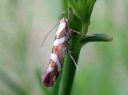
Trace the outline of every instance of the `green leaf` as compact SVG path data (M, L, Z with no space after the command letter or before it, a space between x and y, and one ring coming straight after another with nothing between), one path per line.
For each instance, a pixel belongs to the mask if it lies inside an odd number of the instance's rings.
M87 36L81 39L81 43L84 44L88 42L108 42L112 41L112 37L109 36L105 34L90 34L92 35L87 35Z
M68 0L68 2L69 6L73 9L74 15L76 15L80 20L82 15L82 14L79 7L77 2L73 0Z
M75 16L77 16L82 22L87 23L89 23L87 22L91 19L90 18L92 11L95 1L96 0L80 0L77 2L74 0L68 0L68 2L70 6L73 10Z

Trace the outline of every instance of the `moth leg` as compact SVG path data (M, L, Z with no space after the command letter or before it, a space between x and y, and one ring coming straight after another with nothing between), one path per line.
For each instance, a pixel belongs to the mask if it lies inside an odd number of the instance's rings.
M78 70L79 70L79 66L78 68L76 61L75 63L75 60L71 54L72 53L71 50L70 46L71 42L71 40L70 36L71 38L70 33L71 33L70 30L68 35L68 33L66 34L67 40L65 44L66 48L65 49L65 54L70 56L70 57Z
M71 51L66 51L66 54L69 55L74 64L78 70L80 70L75 60L71 54Z
M86 34L78 32L78 31L70 29L70 32L73 32L79 35L86 36Z
M77 69L79 70L79 68L75 60L71 54L72 52L69 45L67 45L65 52L65 54L69 55ZM68 42L67 44L69 44Z

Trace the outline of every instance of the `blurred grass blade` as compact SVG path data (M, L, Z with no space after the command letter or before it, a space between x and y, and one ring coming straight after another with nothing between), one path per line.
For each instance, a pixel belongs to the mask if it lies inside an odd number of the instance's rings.
M20 88L20 84L19 86L7 73L6 74L4 70L0 70L0 80L5 84L13 91L17 94L15 95L28 95L26 91L25 92L25 88L24 90L21 86Z

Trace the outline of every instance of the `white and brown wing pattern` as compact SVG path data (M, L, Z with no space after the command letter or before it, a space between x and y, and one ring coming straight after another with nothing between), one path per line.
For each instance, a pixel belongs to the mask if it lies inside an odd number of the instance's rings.
M59 74L61 70L62 65L64 61L65 50L66 50L68 46L67 45L69 44L67 44L71 35L71 33L68 28L68 20L66 18L62 18L60 21L56 34L54 43L51 55L50 60L48 67L45 72L43 78L42 82L43 82L46 87L52 87L58 77Z

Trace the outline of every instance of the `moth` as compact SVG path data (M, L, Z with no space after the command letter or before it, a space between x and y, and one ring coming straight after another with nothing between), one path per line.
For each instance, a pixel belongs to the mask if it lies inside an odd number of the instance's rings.
M59 23L55 37L55 39L53 45L52 52L51 54L49 63L48 67L44 73L44 75L42 79L43 84L47 87L51 87L53 86L61 71L62 66L64 62L65 54L69 54L69 55L75 64L77 68L77 66L76 63L74 59L70 53L70 49L71 39L72 33L74 32L78 33L77 32L70 29L69 28L69 22L67 18L62 18L59 22Z

